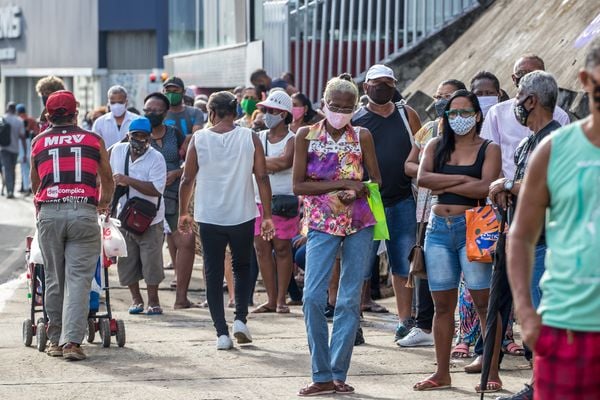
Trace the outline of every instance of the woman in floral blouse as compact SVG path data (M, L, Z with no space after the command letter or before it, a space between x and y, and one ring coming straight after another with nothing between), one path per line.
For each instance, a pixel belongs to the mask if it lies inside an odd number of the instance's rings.
M300 128L297 132L293 170L293 186L295 194L304 196L304 227L307 232L306 267L303 310L312 362L312 383L299 391L299 396L306 396L330 393L351 393L355 390L345 383L356 332L359 325L359 311L362 282L369 259L369 250L373 237L374 218L366 198L368 190L362 181L367 170L371 180L380 184L381 180L372 137L368 129L351 127L350 123L358 98L358 90L347 73L328 81L323 100L326 119L312 126ZM324 312L327 300L327 290L336 256L340 247L342 260L338 294L334 316L331 344L329 340L327 322Z

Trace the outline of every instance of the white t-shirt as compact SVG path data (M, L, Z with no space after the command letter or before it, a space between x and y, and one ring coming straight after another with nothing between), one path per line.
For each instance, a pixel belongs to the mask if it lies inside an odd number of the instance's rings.
M209 129L203 129L194 133L194 143L197 155L198 171L196 178L194 217L197 222L225 226L237 225L250 221L258 216L258 210L254 198L253 180L254 156L255 149L253 139L253 133L250 129L236 126L233 130L223 133L217 133Z
M272 195L293 195L293 184L292 180L293 170L291 166L290 168L270 174L269 177L271 187ZM258 133L259 138L264 147L266 157L279 157L284 153L285 147L288 141L294 138L294 133L290 131L288 133L283 139L276 143L265 142L268 130L265 130ZM257 185L254 178L255 200L257 203L261 203Z
M145 153L134 161L130 157L128 169L128 175L135 179L146 182L151 182L158 192L163 195L166 183L166 163L162 154L150 146ZM125 162L125 158L129 147L129 143L118 143L113 146L111 153L110 162L113 174L124 174ZM160 197L148 196L143 194L131 186L129 188L129 198L138 197L157 204ZM165 214L164 199L161 198L160 205L156 216L153 220L151 225L163 222ZM127 201L127 196L122 196L119 201L117 209L118 216Z
M96 120L93 125L92 130L103 138L107 149L114 144L119 142L127 135L130 123L135 119L139 118L139 116L126 110L125 116L120 127L118 127L112 112L103 115Z

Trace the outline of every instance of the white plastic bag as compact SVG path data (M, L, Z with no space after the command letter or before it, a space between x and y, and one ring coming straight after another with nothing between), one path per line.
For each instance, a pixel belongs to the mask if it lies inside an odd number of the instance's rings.
M38 230L36 229L30 246L29 263L40 264L44 264L43 258L39 244Z
M102 244L106 257L127 257L127 245L124 237L119 229L121 223L118 219L110 218L100 215L102 231Z

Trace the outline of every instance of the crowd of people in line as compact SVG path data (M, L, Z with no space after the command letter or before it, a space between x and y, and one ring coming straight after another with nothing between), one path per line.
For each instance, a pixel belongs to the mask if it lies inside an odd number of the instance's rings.
M22 191L35 193L40 243L46 269L46 306L48 314L49 355L78 360L86 357L80 346L86 331L87 297L100 248L97 210L120 217L128 255L118 259L118 280L131 291L130 314L162 315L158 286L165 278L162 250L165 236L176 278L171 284L176 290L175 309L203 306L188 300L188 291L196 249L201 248L207 303L217 336L216 349L227 350L234 346L224 312L224 279L229 284L229 306L236 309L231 333L239 345L253 341L247 322L248 313L290 313L289 305L302 305L311 357L312 382L297 393L301 396L355 392L346 382L353 346L364 342L360 321L361 312L388 312L371 297L373 276L379 276L378 253L386 249L398 320L392 339L400 347L435 346L436 372L413 385L416 391L451 388L450 359L476 356L464 371L481 373L493 264L467 259L466 212L487 203L509 215L508 268L516 308L502 311L487 383L476 392L496 392L502 389L499 367L503 353L525 357L534 364L534 379L520 392L501 399L533 399L551 399L598 398L599 392L600 313L598 272L593 250L600 246L600 189L600 42L591 45L579 77L590 98L590 118L570 124L568 113L557 106L558 84L539 56L527 53L515 61L512 78L518 94L509 99L493 72L480 71L467 83L445 75L433 95L436 118L423 124L417 112L401 99L392 68L380 64L369 67L362 85L363 97L348 73L329 79L318 107L295 88L291 73L273 81L264 70L255 71L250 78L253 86L195 96L177 76L164 81L162 92L148 93L141 113L128 107L128 93L121 85L109 88L107 113L95 112L84 119L88 130L78 127L77 101L57 77L42 78L36 87L46 108L39 124L26 114L23 106L9 103L4 121L11 126L11 143L0 147L7 197L14 197L14 163L31 158L31 182L24 175ZM379 186L390 238L383 243L373 240L376 220L368 201L367 180ZM409 280L411 249L422 239L428 279ZM268 300L249 311L259 270ZM516 343L512 334L515 320L519 320L525 347ZM301 291L294 275L297 268L305 271ZM131 216L142 209L149 215L142 222ZM145 281L148 299L143 298L139 283ZM460 322L454 329L457 306Z

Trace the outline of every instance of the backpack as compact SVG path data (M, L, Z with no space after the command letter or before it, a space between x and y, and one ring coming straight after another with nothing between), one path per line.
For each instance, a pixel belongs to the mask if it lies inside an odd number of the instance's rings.
M9 122L4 118L0 117L0 146L5 147L10 145L11 143L11 130L12 128Z

